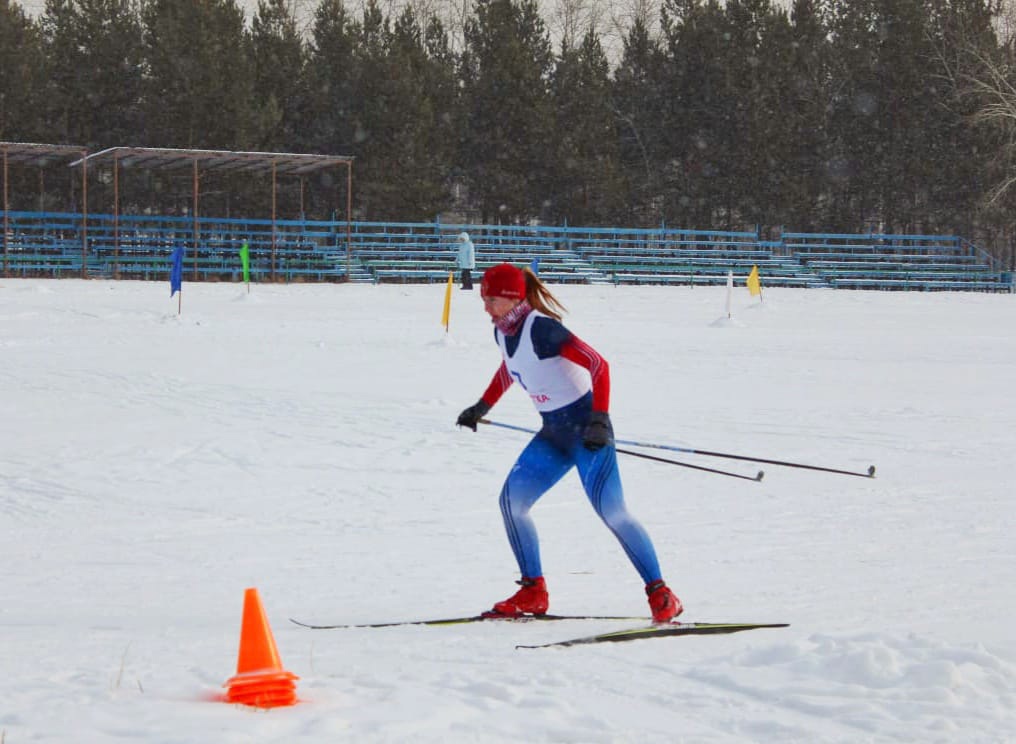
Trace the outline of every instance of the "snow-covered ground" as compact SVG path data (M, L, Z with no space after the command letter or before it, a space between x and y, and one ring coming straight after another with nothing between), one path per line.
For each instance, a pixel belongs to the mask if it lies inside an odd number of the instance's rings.
M1012 484L1016 433L1016 298L1008 295L882 293L765 289L763 304L738 287L728 320L725 288L556 287L570 327L611 361L613 419L618 437L855 470L877 465L877 479L857 478L769 466L761 484L620 456L628 503L655 540L666 577L686 605L685 620L790 622L789 629L536 650L514 648L631 625L601 621L311 631L287 621L366 622L473 614L514 591L517 574L497 510L497 490L527 435L488 426L475 433L454 427L456 415L480 395L500 360L476 292L454 292L449 334L440 323L444 286L252 286L184 283L182 315L166 283L0 279L0 734L1 742L593 742L1016 742L1016 500ZM641 581L569 475L536 508L553 613L644 614ZM245 588L258 587L286 669L298 675L299 705L265 711L216 702L235 669ZM538 417L517 389L490 413L497 422L533 427ZM753 474L757 464L655 451L681 461Z

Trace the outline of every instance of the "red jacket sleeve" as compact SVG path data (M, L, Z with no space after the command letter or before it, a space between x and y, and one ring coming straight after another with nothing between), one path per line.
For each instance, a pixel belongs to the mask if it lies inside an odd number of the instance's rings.
M594 349L573 334L561 347L560 356L589 370L591 376L593 400L592 407L594 411L603 412L608 412L610 389L609 366L606 360Z
M513 383L513 379L507 369L506 365L503 361L483 395L480 397L487 405L492 407L502 396Z

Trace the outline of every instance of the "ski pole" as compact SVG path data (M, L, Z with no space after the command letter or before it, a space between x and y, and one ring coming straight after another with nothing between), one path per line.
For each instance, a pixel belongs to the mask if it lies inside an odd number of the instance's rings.
M749 476L722 470L700 466L629 450L619 448L615 448L616 452L640 458L679 466L697 470L756 482L761 481L765 472L760 470L756 476ZM527 433L536 434L535 430L480 418L480 423Z
M743 475L727 471L710 468L677 461L637 452L625 449L615 448L618 453L630 455L636 457L654 461L676 465L702 471L758 482L764 477L764 471L760 470L756 476Z
M866 472L859 472L771 459L725 453L689 448L624 440L616 440L618 444L664 450L744 461L775 465L779 466L825 472L860 477L874 478L876 469L874 465L870 465Z
M666 445L627 440L615 440L616 444L664 450L730 459L818 471L861 477L874 478L876 467L872 465L864 472L851 471L771 459L762 458ZM482 423L535 434L533 430L483 419Z

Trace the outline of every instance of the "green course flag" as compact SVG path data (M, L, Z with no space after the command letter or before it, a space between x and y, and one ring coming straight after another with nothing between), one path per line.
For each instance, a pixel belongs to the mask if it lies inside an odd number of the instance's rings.
M249 284L249 249L248 242L244 240L240 249L239 253L242 265L243 277L243 281Z

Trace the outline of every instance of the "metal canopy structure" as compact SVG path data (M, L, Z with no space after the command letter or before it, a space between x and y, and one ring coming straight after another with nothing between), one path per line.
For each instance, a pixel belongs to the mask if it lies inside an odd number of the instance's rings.
M123 146L110 148L84 156L69 165L83 169L109 163L112 167L114 194L114 237L115 255L119 254L119 168L159 171L178 171L188 168L192 171L193 227L193 243L195 257L200 235L200 173L205 172L270 174L272 181L271 213L272 227L271 274L275 277L276 257L277 180L281 176L303 178L312 173L335 167L346 167L346 246L347 278L350 270L350 227L352 207L352 157L315 154L229 151L197 149L130 147ZM303 192L301 179L301 212L303 212ZM198 269L195 260L194 274L196 280Z
M87 160L93 163L115 161L124 167L152 170L164 170L181 169L196 162L202 171L241 171L266 173L273 172L279 175L304 175L330 167L349 166L354 158L345 156L290 153L253 152L189 149L132 147L114 147L88 155Z
M3 202L4 222L4 275L8 270L9 214L9 165L25 165L42 169L49 166L62 164L77 158L79 163L87 159L87 148L82 146L29 143L0 142L0 153L2 157ZM87 238L87 169L82 165L82 208L81 212L82 260L82 274L86 276Z
M0 148L3 152L5 162L16 164L23 164L38 167L44 167L65 162L73 158L79 158L87 155L87 150L84 146L28 143L0 142Z

